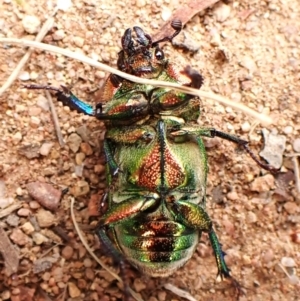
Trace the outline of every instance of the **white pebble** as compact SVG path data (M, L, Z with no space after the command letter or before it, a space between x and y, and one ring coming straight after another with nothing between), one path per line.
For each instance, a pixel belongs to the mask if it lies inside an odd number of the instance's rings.
M82 37L79 37L77 36L73 38L73 40L76 46L80 48L82 48L84 44L84 40L85 41Z
M41 22L40 21L36 16L32 16L28 15L23 18L22 23L24 29L27 33L32 34L37 33L39 31Z
M56 31L55 31L53 35L52 34L53 39L59 41L57 40L62 40L65 36L65 32L61 29Z
M231 10L230 6L227 5L221 2L219 2L221 3L216 5L214 10L213 13L216 18L217 21L220 22L224 22L230 15Z
M289 257L283 257L281 260L281 264L285 267L289 267L291 268L296 266L296 264L293 258Z
M50 151L54 144L49 142L47 143L48 142L44 143L43 143L39 151L41 155L46 156L50 153Z
M165 7L164 7L162 11L161 16L164 22L165 21L166 21L171 17L172 13L172 12L169 8Z
M291 126L287 126L285 127L284 127L283 131L286 135L291 134L292 134L293 130L293 127Z
M22 196L23 195L23 191L21 187L19 187L16 189L16 193L18 196Z
M49 111L49 104L47 98L42 95L39 95L37 101L37 105L41 108L46 111Z
M293 148L296 152L300 152L300 138L298 138L294 140L293 144Z
M249 132L251 127L249 123L249 121L248 123L247 121L243 123L241 127L241 128L243 132Z
M22 135L21 132L19 132L15 133L12 137L12 139L14 144L18 144L22 139Z
M37 72L33 71L30 73L30 79L32 80L36 80L39 76L39 74Z
M57 0L57 8L61 10L66 11L72 6L72 1L70 0Z
M30 79L30 75L29 72L25 71L24 71L20 73L19 74L18 79L22 81L28 81Z

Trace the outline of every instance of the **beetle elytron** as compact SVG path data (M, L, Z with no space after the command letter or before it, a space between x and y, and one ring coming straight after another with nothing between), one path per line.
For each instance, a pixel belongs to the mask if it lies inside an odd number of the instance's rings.
M229 278L238 288L238 283L232 278L224 259L224 254L205 208L207 172L208 172L207 157L202 137L220 137L241 145L261 167L268 168L256 158L248 148L246 141L211 128L203 128L196 123L200 110L198 99L184 93L162 88L131 82L111 73L101 92L95 109L77 98L65 86L60 89L49 86L30 85L29 89L46 89L55 91L57 98L70 108L104 121L107 128L104 144L104 150L107 162L107 194L103 197L109 208L100 219L97 234L102 242L123 268L125 260L145 273L152 276L168 276L190 259L194 252L203 231L207 233L213 249L218 269L218 275L222 278ZM173 82L200 89L203 79L199 73L188 67L181 73L165 58L159 43L172 40L181 30L181 21L172 21L174 34L155 42L139 27L126 30L122 38L122 49L119 53L117 65L120 70L139 77Z

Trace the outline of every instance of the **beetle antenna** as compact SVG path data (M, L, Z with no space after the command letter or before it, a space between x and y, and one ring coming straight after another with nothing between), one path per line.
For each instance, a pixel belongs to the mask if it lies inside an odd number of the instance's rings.
M167 36L157 41L152 44L152 47L156 47L159 43L167 41L172 42L173 38L179 34L182 29L182 24L181 20L176 19L171 22L171 26L175 31L171 36Z

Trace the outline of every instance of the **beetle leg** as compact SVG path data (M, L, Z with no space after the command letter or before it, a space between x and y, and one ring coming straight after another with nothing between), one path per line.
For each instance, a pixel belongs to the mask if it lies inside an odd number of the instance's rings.
M170 134L175 137L178 136L186 134L191 135L213 138L215 137L219 137L228 141L236 143L238 145L243 147L243 148L258 165L264 169L269 171L273 173L277 173L279 169L277 169L272 166L261 161L255 155L250 149L248 145L250 143L246 140L244 140L236 136L219 131L213 128L204 128L192 126L182 126L178 129Z
M109 175L112 176L112 177L117 175L119 171L119 167L114 158L111 144L108 139L104 139L104 143L103 147L106 159L107 164L109 171Z
M120 274L122 281L123 279L124 291L124 297L125 301L129 301L130 299L130 295L128 279L126 276L126 262L123 256L115 247L112 243L106 232L107 230L104 228L99 228L97 232L99 239L103 245L104 247L109 253L115 262L117 262L120 268Z
M58 101L62 101L63 105L67 106L72 110L79 112L77 113L82 113L86 115L93 116L95 116L93 106L90 105L82 101L75 96L67 87L61 85L61 89L55 88L57 87L38 85L24 85L25 88L30 89L39 89L53 91L55 92L55 95Z
M208 233L209 239L213 249L217 265L218 271L218 278L232 278L230 274L230 270L227 266L224 259L224 253L219 242L216 234L212 226L212 222L209 216L205 210L201 206L185 201L180 200L175 202L171 205L171 211L175 218L175 220L180 222L186 226L201 231Z

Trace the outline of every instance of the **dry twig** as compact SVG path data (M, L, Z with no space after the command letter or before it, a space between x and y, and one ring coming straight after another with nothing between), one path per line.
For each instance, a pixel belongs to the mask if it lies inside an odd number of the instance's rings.
M44 50L60 54L74 59L111 73L119 75L121 77L134 82L142 84L149 85L177 90L182 92L200 97L207 98L214 100L223 104L239 110L243 112L248 115L253 117L260 121L265 126L272 124L272 118L249 108L241 103L234 102L222 96L215 94L211 92L207 92L199 90L173 83L161 81L153 80L146 79L127 74L116 69L96 61L79 53L74 52L47 44L39 43L38 42L12 38L0 38L0 43L9 43L33 47Z
M60 145L62 148L65 144L61 131L61 126L60 128L58 117L56 112L55 107L53 103L51 95L49 92L50 91L45 91L48 101L52 115L53 120L55 129L56 130L56 134Z

